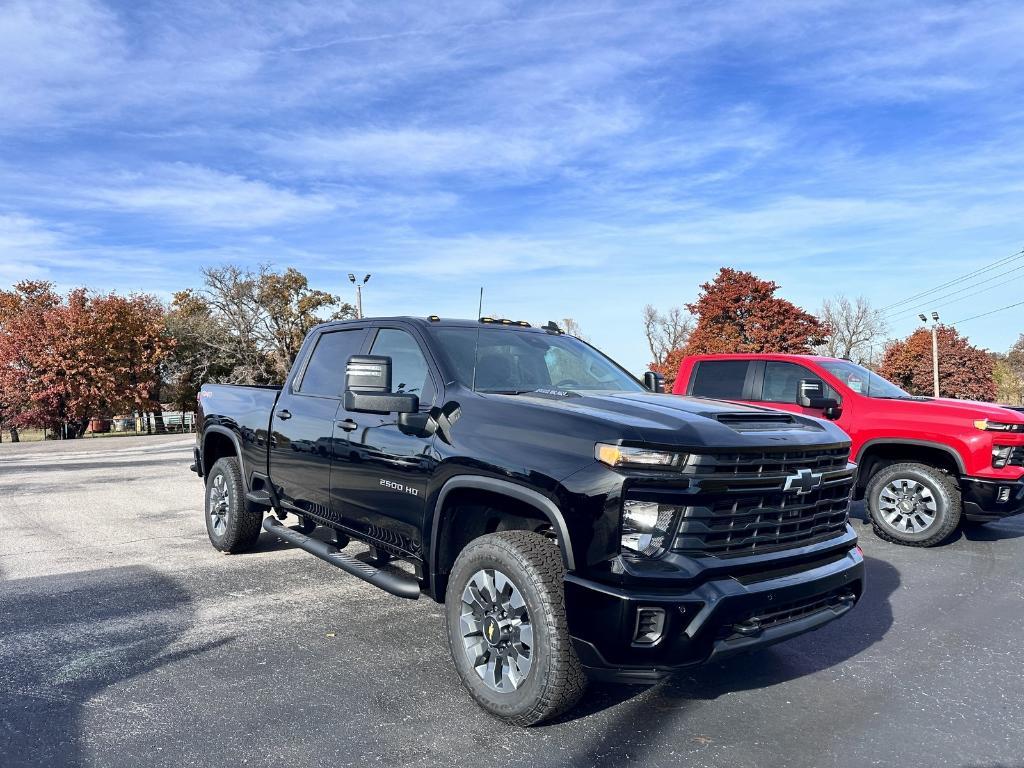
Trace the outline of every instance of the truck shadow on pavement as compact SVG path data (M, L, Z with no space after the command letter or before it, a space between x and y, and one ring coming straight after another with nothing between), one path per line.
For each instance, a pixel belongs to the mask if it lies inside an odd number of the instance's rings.
M678 673L656 686L592 685L581 705L553 724L562 723L615 707L614 718L597 742L576 753L576 764L592 766L618 765L633 761L643 761L643 748L633 737L640 732L645 734L644 743L654 752L663 739L671 740L681 727L678 719L665 716L668 711L685 711L691 702L716 699L726 694L783 684L840 665L879 642L894 624L890 598L900 584L899 571L886 561L866 556L866 587L864 596L849 615L818 630L789 641L781 645ZM652 696L639 696L649 690Z
M84 717L91 700L106 689L157 668L230 642L229 638L183 648L171 649L193 623L192 597L174 580L147 567L124 567L0 582L0 719L0 761L6 766L42 765L55 766L83 765L83 743L86 738ZM126 726L133 715L124 712Z

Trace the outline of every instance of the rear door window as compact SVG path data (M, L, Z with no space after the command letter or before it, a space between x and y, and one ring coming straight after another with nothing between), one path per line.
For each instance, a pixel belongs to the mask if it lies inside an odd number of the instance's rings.
M318 340L295 391L301 394L339 398L343 394L346 365L349 357L359 354L366 330L361 328L323 333Z
M688 394L699 397L732 400L744 399L745 386L750 362L743 360L705 360L697 363L696 368Z

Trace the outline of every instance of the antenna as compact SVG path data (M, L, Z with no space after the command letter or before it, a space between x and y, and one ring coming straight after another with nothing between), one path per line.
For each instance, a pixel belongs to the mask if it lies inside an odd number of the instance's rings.
M482 317L482 305L484 289L482 285L480 288L478 309L477 318Z

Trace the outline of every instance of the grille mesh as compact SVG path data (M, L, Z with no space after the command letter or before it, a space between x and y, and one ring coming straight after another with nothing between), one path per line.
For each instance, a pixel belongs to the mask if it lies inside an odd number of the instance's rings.
M672 550L688 555L728 557L801 546L841 534L846 528L852 473L803 495L783 490L786 477L805 469L818 473L846 470L848 458L848 448L801 451L716 454L714 466L701 469L718 477L727 474L768 480L747 491L740 490L694 497L693 503L683 508Z

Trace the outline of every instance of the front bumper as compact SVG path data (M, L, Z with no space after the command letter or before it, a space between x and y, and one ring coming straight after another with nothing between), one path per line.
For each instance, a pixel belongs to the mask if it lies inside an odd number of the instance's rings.
M967 519L981 522L997 520L1024 512L1024 481L1016 480L994 480L971 477L961 477L960 482L964 515Z
M714 578L690 589L648 589L612 587L569 573L566 578L566 601L570 632L579 658L593 678L638 683L655 681L678 669L754 648L769 645L820 627L847 613L861 597L865 579L863 559L858 547L826 554L821 560L791 569L780 568L758 575ZM634 643L639 608L662 608L665 612L665 626L660 640L651 646Z

